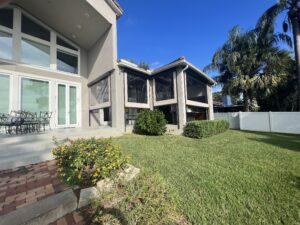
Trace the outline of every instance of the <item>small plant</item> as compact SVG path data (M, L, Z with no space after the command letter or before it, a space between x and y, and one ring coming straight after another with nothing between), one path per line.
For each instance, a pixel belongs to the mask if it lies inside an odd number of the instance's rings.
M128 158L124 157L120 147L112 144L111 140L107 139L97 139L93 138L91 139L86 139L70 140L68 144L59 145L52 150L54 156L57 161L58 170L57 170L59 175L65 183L72 185L77 185L86 187L89 186L94 185L101 179L114 175L119 170L125 167L128 162Z
M117 188L114 192L101 193L100 198L96 199L92 205L92 207L87 214L90 218L89 224L153 224L157 225L174 224L188 224L187 220L178 212L174 198L170 188L160 174L147 171L148 172L143 172L134 180L128 183L119 183Z
M184 136L190 137L193 138L203 138L222 133L228 130L229 128L229 124L227 121L221 120L216 120L214 121L194 121L187 123L187 124L184 129Z
M149 110L144 110L139 113L136 121L134 127L134 132L138 134L147 135L153 135L155 136L162 135L167 131L166 126L167 122L163 113L163 112L156 110L153 111Z

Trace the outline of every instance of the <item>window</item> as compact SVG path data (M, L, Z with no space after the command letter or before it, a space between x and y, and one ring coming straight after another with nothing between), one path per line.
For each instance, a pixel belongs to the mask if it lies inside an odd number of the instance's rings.
M134 125L136 118L137 120L138 113L143 109L135 108L127 108L126 107L125 112L126 125Z
M76 51L78 51L78 49L74 47L70 44L65 41L59 37L57 37L57 41L56 39L57 45L73 50Z
M0 74L0 113L9 113L9 109L10 97L9 99L10 93L10 80L9 76L3 75Z
M77 74L78 72L78 57L61 51L57 51L57 69L66 72L73 73Z
M173 73L170 73L166 74L161 74L157 77L155 79L155 85L156 97L156 101L168 100L169 99L174 99L174 86Z
M21 29L22 33L24 33L50 42L50 31L49 31L40 25L30 19L26 16L22 14L22 18Z
M103 109L104 117L104 122L109 122L110 120L110 108L105 108Z
M164 113L165 117L165 120L166 118L168 124L176 125L178 124L177 120L178 116L177 104L173 104L175 105L168 105L162 106L155 108Z
M12 35L8 33L2 32L0 30L0 58L8 59L12 59Z
M95 106L104 103L109 102L109 77L107 77L92 85L90 88L90 102L91 106Z
M40 111L48 112L49 110L49 82L45 81L35 80L26 78L22 78L21 85L21 109L27 111L40 113Z
M128 102L139 103L146 103L148 102L147 91L147 78L141 75L134 74L128 73L127 76L127 81L128 89L127 87L128 95Z
M13 9L9 9L5 8L7 9L0 9L0 25L11 29L13 28Z
M40 66L49 67L50 65L50 47L46 45L41 44L27 39L22 38L21 49L21 53L22 51L21 60L22 62L28 64Z
M202 108L198 107L187 106L187 122L188 122L196 120L206 120L208 119L207 114L207 110L206 108Z
M187 73L186 79L187 83L187 99L193 101L208 103L207 94L207 88L205 83L203 83L200 76L191 73Z

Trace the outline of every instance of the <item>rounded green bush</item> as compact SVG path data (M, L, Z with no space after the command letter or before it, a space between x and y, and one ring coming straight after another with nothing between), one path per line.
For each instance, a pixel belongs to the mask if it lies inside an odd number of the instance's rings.
M110 139L97 139L94 138L90 139L80 139L72 141L72 140L67 144L60 145L53 149L52 152L56 160L58 174L64 182L70 185L77 185L85 187L94 185L101 179L112 176L114 174L119 170L125 167L128 161L128 158L123 156L122 151L119 146L113 145Z
M229 124L227 121L221 120L216 120L214 121L194 121L187 123L187 124L184 129L184 136L190 137L193 138L202 138L211 136L217 134L222 133L228 130L229 128Z
M137 119L134 126L134 132L138 134L147 135L155 135L153 136L163 135L166 131L167 130L166 126L167 122L165 118L165 116L162 111L156 110L153 111L149 110L142 110L138 115Z

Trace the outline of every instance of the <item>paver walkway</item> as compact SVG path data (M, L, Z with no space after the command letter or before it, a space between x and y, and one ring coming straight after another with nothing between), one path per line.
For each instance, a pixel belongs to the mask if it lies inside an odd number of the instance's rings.
M53 223L49 224L50 225L86 225L85 221L84 223L84 219L81 215L79 211L75 211L75 212L68 214L64 217L59 219Z
M25 206L38 201L49 196L60 192L65 190L69 188L69 187L62 183L56 175L56 171L55 160L40 163L17 168L18 169L0 171L0 216L8 213Z

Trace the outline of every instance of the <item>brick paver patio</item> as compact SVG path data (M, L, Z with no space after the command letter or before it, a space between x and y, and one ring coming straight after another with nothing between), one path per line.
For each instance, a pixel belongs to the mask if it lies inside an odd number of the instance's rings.
M25 206L62 191L68 189L69 187L63 184L56 175L56 171L55 160L40 163L17 168L18 169L0 171L0 216L8 213Z

